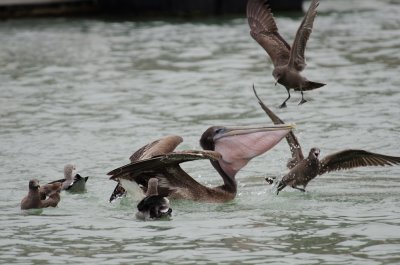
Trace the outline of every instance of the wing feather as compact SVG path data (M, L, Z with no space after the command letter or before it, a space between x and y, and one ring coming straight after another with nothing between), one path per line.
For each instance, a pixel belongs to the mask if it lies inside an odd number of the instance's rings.
M154 156L172 152L183 140L182 137L174 135L170 135L159 139L151 143L144 146L139 149L129 158L131 162L132 162L145 159Z
M292 168L305 158L304 157L299 141L293 132L294 131L290 131L286 136L286 139L290 149L292 157L289 164L288 165L289 168ZM261 107L273 122L275 124L284 124L284 121L283 121L270 109L265 105L258 95L255 89L254 84L253 87L253 91L257 99L259 104Z
M289 44L285 41L279 33L271 11L267 3L263 0L248 0L247 7L247 15L248 23L250 27L250 35L263 47L270 57L275 67L287 64L289 60L290 54L290 48Z
M290 53L290 58L288 64L289 68L294 68L298 71L302 71L306 65L304 55L305 50L307 42L312 31L313 25L314 20L317 13L316 10L319 4L319 0L313 0L298 29Z
M220 155L216 152L212 151L204 151L193 150L189 151L174 152L166 154L153 157L148 159L138 160L123 166L115 169L107 173L107 175L111 175L110 179L116 179L120 177L123 178L127 178L124 174L128 173L141 174L145 172L157 172L158 168L163 168L168 165L176 165L184 162L203 159L209 159L213 160L217 159Z
M323 174L327 172L341 170L349 169L357 167L374 166L391 166L400 164L400 157L390 156L385 155L371 152L363 150L354 150L350 149L337 152L327 156L320 161L319 175Z
M126 179L137 183L146 186L150 178L155 177L159 180L159 195L168 196L171 192L179 190L197 190L201 191L204 190L203 186L187 174L178 164L190 161L205 159L214 160L221 160L221 156L218 152L212 151L206 151L191 150L187 151L174 152L134 162L113 170L107 174L112 176L109 178L114 180L121 179Z

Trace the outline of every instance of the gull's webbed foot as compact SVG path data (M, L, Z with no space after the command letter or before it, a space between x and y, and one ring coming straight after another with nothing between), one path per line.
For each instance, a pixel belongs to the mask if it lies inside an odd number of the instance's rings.
M308 101L306 100L303 98L302 98L298 105L301 105L305 103L306 102Z
M280 108L286 108L287 107L286 102L285 100L279 107Z
M291 187L298 190L299 190L303 192L305 192L307 191L303 188L301 188L294 186Z

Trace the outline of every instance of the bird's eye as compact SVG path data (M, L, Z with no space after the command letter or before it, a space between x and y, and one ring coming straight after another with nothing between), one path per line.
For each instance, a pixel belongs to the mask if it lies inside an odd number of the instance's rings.
M218 134L222 132L223 132L223 128L219 128L217 129L216 129L215 133Z

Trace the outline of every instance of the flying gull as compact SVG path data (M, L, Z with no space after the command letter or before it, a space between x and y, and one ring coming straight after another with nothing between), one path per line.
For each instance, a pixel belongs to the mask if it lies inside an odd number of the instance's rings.
M271 11L265 0L248 0L247 7L247 13L248 23L251 29L250 34L266 51L271 58L274 65L273 76L276 82L281 84L287 89L288 97L280 106L282 108L286 107L286 101L290 99L290 89L301 92L302 98L299 104L302 104L306 102L303 96L303 91L312 90L323 86L326 84L310 81L303 77L300 73L306 66L304 54L307 41L312 31L313 24L319 2L318 0L313 0L297 31L292 47L287 43L279 33Z

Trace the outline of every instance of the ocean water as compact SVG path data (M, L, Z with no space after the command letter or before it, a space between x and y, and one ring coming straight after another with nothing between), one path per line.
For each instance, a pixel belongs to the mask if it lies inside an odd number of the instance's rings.
M173 215L172 220L143 222L135 218L137 201L131 196L110 205L108 199L115 185L106 175L108 171L127 163L130 155L140 147L165 135L176 134L185 138L177 150L200 149L198 141L203 131L213 125L246 125L271 123L258 105L251 88L254 83L261 98L286 122L297 123L296 133L306 154L311 147L320 147L322 156L347 148L358 148L400 157L400 5L397 0L321 1L313 32L306 48L307 66L303 74L313 81L328 83L325 87L305 93L306 104L299 106L300 94L294 92L286 110L277 108L287 96L283 86L275 86L271 73L272 65L265 53L251 37L245 17L183 20L179 19L137 20L124 19L118 20L72 18L53 18L9 20L0 22L0 181L0 220L2 229L0 241L0 264L317 264L400 264L400 167L381 167L363 168L326 174L311 181L305 194L288 188L276 196L273 188L264 181L265 177L282 177L287 171L285 164L291 153L284 140L268 153L253 160L237 175L238 195L231 203L218 204L172 201ZM27 192L28 180L37 178L43 183L61 178L63 167L68 163L75 164L81 176L90 176L85 194L63 194L58 207L27 213L21 212L19 204ZM219 185L222 181L208 161L197 161L183 164L184 169L199 182L209 186ZM291 44L303 14L285 14L275 13L282 36Z

